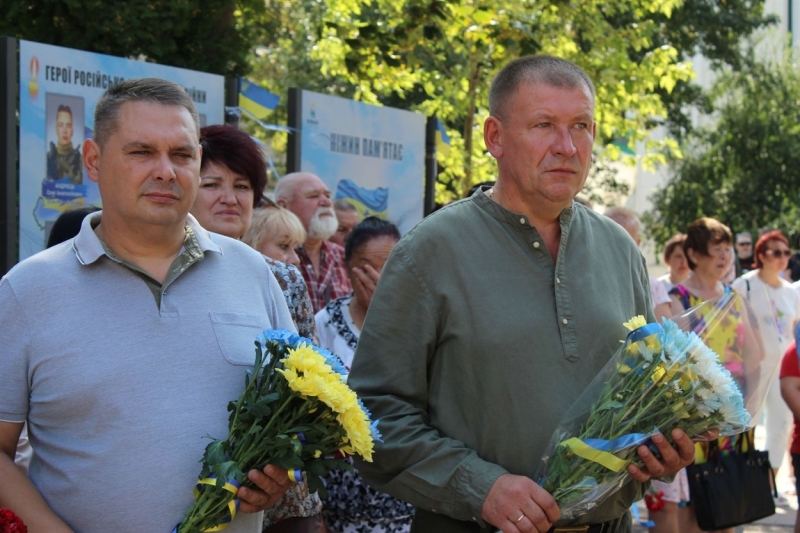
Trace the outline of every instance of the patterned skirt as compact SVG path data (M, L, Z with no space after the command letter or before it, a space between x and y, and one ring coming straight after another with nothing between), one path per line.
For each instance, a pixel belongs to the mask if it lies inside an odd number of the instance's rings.
M323 515L330 533L407 533L410 529L411 522L414 515L414 507L410 504L394 498L387 494L379 492L369 487L356 470L352 473L342 470L333 470L324 479L328 496L323 502ZM353 459L348 459L351 465Z

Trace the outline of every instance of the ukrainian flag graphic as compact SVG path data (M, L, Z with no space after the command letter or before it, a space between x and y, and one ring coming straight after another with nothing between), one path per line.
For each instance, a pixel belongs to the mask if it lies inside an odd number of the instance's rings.
M450 139L442 122L437 118L436 121L436 132L435 134L437 151L441 153L445 156L449 155L450 149Z
M386 220L388 204L388 196L389 192L388 188L379 187L375 189L368 189L360 187L351 181L345 179L338 182L335 195L335 199L344 199L353 205L357 210L361 219L367 216L374 216Z
M263 119L273 110L277 107L280 97L244 78L240 78L239 99L239 107L245 109L254 115L257 119Z

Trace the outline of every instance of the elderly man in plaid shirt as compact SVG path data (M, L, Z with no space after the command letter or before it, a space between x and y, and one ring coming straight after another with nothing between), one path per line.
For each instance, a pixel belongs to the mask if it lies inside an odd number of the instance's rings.
M331 192L318 176L308 173L291 173L283 177L278 183L275 192L278 205L288 209L298 216L307 232L306 242L296 251L300 260L299 268L307 285L315 313L323 308L330 301L350 294L352 290L344 259L343 247L326 240L336 232L338 222L330 198Z

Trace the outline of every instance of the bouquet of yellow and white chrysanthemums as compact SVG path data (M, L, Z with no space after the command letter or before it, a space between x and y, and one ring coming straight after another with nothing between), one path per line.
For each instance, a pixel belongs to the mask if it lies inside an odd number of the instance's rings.
M560 508L562 519L573 519L596 506L631 480L626 467L632 463L642 465L636 449L641 445L651 445L650 438L660 432L672 443L671 430L678 427L692 438L699 439L709 430L719 430L720 436L729 436L747 430L754 422L754 415L759 411L777 361L765 361L758 331L742 323L747 321L746 305L735 295L722 302L708 302L673 320L664 319L663 324L647 324L641 315L624 324L630 331L622 346L574 404L554 433L536 476L536 481L554 497ZM737 361L723 360L703 342L722 323L716 337L727 334L722 329L731 328L730 338L753 349L734 349ZM734 376L725 366L738 369ZM721 303L726 312L719 312Z
M237 400L229 403L229 433L225 440L214 439L206 448L202 461L203 466L195 490L195 501L173 533L217 531L224 529L236 514L238 507L236 493L240 485L254 487L247 477L247 472L271 464L287 469L292 480L306 479L310 491L324 493L321 477L334 468L350 468L346 462L328 457L337 451L350 455L357 454L371 462L374 440L380 440L376 422L371 421L370 413L346 384L346 370L337 357L325 350L314 346L311 341L286 330L267 330L256 339L256 356L252 371L248 370L245 379L245 390Z

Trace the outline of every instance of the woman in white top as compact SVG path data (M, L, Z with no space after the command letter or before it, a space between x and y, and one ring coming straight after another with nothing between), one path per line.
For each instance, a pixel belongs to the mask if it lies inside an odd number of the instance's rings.
M780 277L780 273L786 269L791 254L788 239L778 230L766 233L759 238L754 251L755 270L746 273L732 283L732 287L747 298L758 320L767 357L781 358L794 339L794 328L800 318L800 296L792 287L790 283ZM765 402L765 416L766 444L770 462L776 474L787 450L793 421L791 412L781 396L778 371L776 371Z
M348 369L350 368L367 311L381 271L389 255L401 236L394 225L374 217L369 217L354 227L345 242L344 258L353 290L353 294L332 301L315 315L319 345L337 355ZM328 496L323 503L323 512L328 530L332 533L404 533L409 531L414 511L413 506L370 488L356 471L352 473L337 469L328 474L325 479Z

